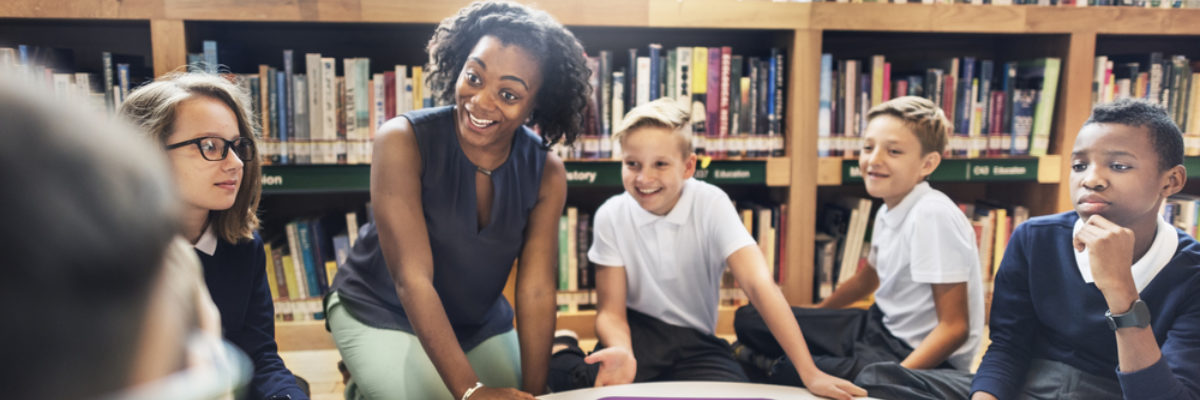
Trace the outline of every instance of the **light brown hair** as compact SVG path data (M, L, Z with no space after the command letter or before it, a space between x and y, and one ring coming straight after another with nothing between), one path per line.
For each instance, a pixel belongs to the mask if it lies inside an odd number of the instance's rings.
M889 115L900 119L917 137L922 149L922 154L927 154L931 152L944 153L947 143L951 125L942 110L931 101L922 97L912 96L902 96L885 102L873 107L867 113L867 122L881 115Z

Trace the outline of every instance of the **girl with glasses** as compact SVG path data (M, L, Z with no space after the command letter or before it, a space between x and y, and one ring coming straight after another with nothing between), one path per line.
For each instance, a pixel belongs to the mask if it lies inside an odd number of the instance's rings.
M193 245L203 264L205 281L220 312L223 336L249 354L255 368L248 392L253 399L309 399L278 355L274 332L274 308L266 279L264 243L255 231L260 223L256 214L261 191L261 162L255 150L256 125L251 116L249 96L235 85L216 75L199 73L179 73L163 77L134 91L121 107L120 113L140 126L164 147L183 203L183 234Z

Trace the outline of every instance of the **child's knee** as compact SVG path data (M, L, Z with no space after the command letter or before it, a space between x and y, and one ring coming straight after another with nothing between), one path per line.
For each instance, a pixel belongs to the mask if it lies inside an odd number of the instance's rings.
M907 374L908 370L899 364L894 362L877 362L864 366L853 380L855 384L861 386L865 385L870 386L882 384L889 384L894 382Z

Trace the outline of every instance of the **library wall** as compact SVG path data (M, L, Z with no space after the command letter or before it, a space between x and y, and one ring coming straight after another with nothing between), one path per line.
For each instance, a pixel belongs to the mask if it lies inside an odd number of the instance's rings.
M570 0L539 4L576 33L591 57L608 51L614 68L632 69L629 49L648 57L650 43L662 44L663 52L682 47L731 47L733 54L767 59L775 47L784 55L781 133L785 146L781 156L716 159L705 172L716 179L721 170L750 178L716 181L736 200L759 205L787 205L786 234L777 245L788 252L779 259L780 284L790 304L810 304L819 291L818 244L826 206L845 198L867 198L853 155L821 155L822 54L828 54L836 67L838 60L858 60L861 74L870 74L873 55L892 63L892 77L916 74L961 57L993 61L997 71L1004 62L1054 57L1061 60L1045 156L948 157L931 183L960 203L1022 207L1034 216L1069 210L1069 150L1096 97L1097 56L1111 57L1115 67L1159 55L1167 61L1179 54L1194 75L1200 51L1200 10L1165 10L1134 8L825 3L804 4L725 0L621 0L614 2ZM367 0L321 0L305 2L146 0L94 2L16 0L0 3L0 48L19 48L69 49L70 56L55 50L37 54L36 59L67 63L44 78L53 86L55 73L70 74L69 83L85 74L98 107L117 90L130 90L145 79L181 68L192 54L203 54L206 41L216 42L218 62L237 74L259 74L261 65L283 69L283 49L293 50L293 73L306 75L305 53L317 53L335 60L335 75L345 77L345 58L370 57L370 75L392 71L394 65L416 66L425 63L424 47L434 26L469 2L430 2ZM288 224L299 219L353 213L361 224L367 221L369 165L285 165L266 166L262 212L266 235L284 243ZM588 215L607 197L619 192L619 164L610 161L570 160L569 205ZM148 73L130 75L122 89L118 64L137 65L139 56ZM1200 176L1200 152L1187 159L1191 177ZM1191 182L1183 193L1200 196L1200 182ZM1114 67L1113 80L1138 77ZM117 56L111 66L103 64L103 52ZM105 69L114 75L112 85L104 82ZM1190 117L1200 100L1181 112ZM1180 123L1192 135L1189 120Z

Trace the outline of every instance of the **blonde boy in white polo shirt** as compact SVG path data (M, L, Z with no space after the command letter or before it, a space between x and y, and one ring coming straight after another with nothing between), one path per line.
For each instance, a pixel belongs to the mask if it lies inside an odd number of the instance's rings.
M955 203L944 194L930 187L925 180L939 165L946 143L950 124L940 109L927 99L909 96L893 99L869 110L860 164L867 192L885 203L876 216L868 265L821 303L818 308L842 308L874 291L875 305L882 314L882 323L889 333L912 347L911 352L898 359L900 365L912 369L928 369L947 365L958 370L968 370L980 344L983 324L983 295L980 266L972 227Z
M860 164L867 192L885 203L876 215L868 264L814 309L795 309L799 322L809 328L805 335L818 366L828 373L851 380L875 392L883 392L874 378L881 371L864 372L873 363L876 370L892 362L909 369L947 368L967 372L980 345L983 323L983 294L980 267L973 229L956 204L941 192L930 187L925 179L937 168L946 145L950 124L940 109L927 99L910 96L893 99L869 110ZM752 340L762 328L743 321L754 314L740 309L735 324L741 341L769 357L774 357L770 350ZM843 309L874 292L875 304L869 310ZM773 383L787 383L785 362L768 371ZM958 379L958 387L943 393L965 392L970 379Z
M608 199L595 213L594 242L587 257L598 266L596 273L597 303L596 333L603 348L584 358L576 347L554 353L549 380L552 390L666 380L700 380L747 381L725 340L715 337L719 284L726 263L752 303L763 310L770 329L799 369L799 375L813 393L842 400L867 393L849 382L822 372L813 364L800 330L777 286L771 280L762 254L742 224L727 195L717 187L692 179L697 157L692 153L689 114L673 99L660 99L635 108L626 116L614 137L622 143L622 180L626 192Z

